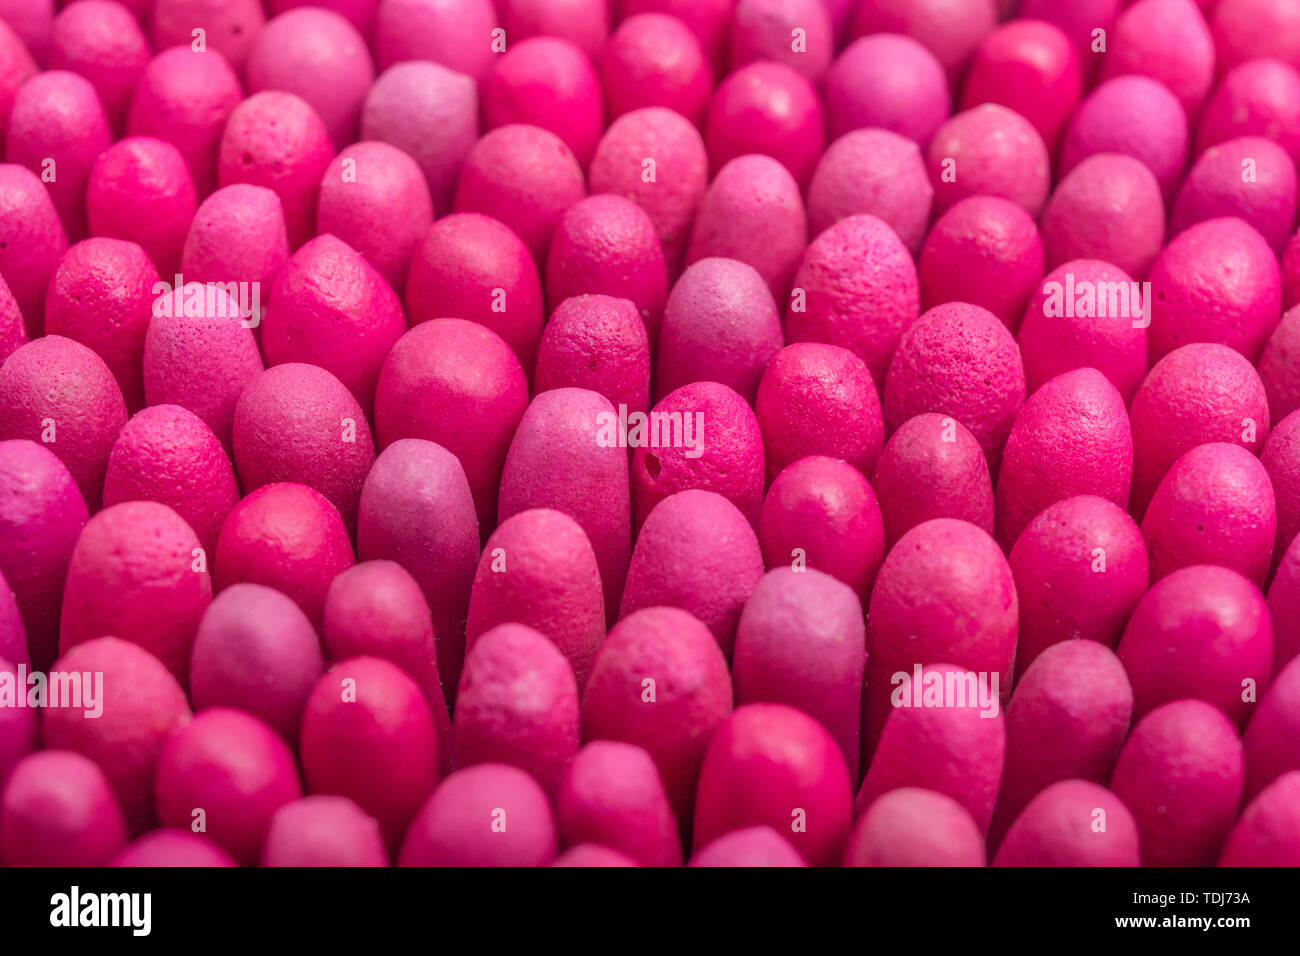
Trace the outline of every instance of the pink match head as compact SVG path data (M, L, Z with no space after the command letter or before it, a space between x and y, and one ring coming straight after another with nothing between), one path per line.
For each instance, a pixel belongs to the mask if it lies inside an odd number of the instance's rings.
M320 641L310 621L294 601L278 591L260 584L237 583L220 592L205 613L196 632L191 660L190 692L197 710L228 706L261 718L292 747L296 747L303 708L312 689L325 670Z
M228 118L243 97L238 77L224 56L214 49L203 52L194 51L187 40L184 45L162 49L146 66L135 88L125 123L129 135L152 137L170 142L181 152L189 169L199 196L206 197L216 188L218 156L222 135Z
M936 791L912 787L900 787L881 796L858 819L848 839L843 865L856 867L959 866L986 866L985 838L966 808L954 799Z
M242 581L267 585L291 597L319 630L326 594L333 577L352 565L355 560L347 531L337 509L318 491L296 482L280 482L262 486L245 497L229 514L219 536L214 565L214 582L218 591Z
M709 257L731 258L750 264L765 278L776 302L784 304L808 237L808 229L800 188L785 167L769 156L750 154L730 161L717 171L697 210L686 259L690 263Z
M1049 195L1051 184L1051 162L1047 147L1033 125L1018 113L998 104L987 103L954 115L937 130L927 149L927 165L934 190L936 211L942 213L963 199L981 194L1011 200L1036 219Z
M170 735L192 719L185 689L159 659L137 643L113 637L100 637L76 645L51 666L52 673L101 675L101 696L94 707L56 707L45 710L41 728L46 748L73 751L93 760L106 775L124 811L129 828L136 832L156 824L154 781L159 754Z
M836 139L826 150L814 173L808 189L808 208L811 232L816 235L840 220L855 214L872 214L891 226L913 255L918 254L930 223L933 193L923 156L917 143L900 134L883 129L855 129Z
M616 410L621 404L630 412L645 412L649 409L650 351L644 320L632 300L597 294L576 296L565 300L555 309L545 327L537 353L535 388L538 393L559 388L581 388L597 392L608 400Z
M1061 178L1044 210L1041 225L1046 263L1052 270L1069 261L1081 259L1100 260L1138 279L1144 279L1165 242L1165 207L1158 181L1148 167L1130 155L1103 152L1088 156Z
M152 405L140 411L122 428L110 452L104 484L105 506L136 500L157 501L170 507L188 523L207 553L214 554L218 535L227 515L239 501L240 490L229 458L211 429L193 413L177 405Z
M874 33L855 40L842 51L830 67L823 83L829 137L836 139L853 130L871 128L891 131L912 140L923 150L952 112L950 89L942 66L932 53L913 37L892 33Z
M676 17L658 13L628 15L619 25L601 51L598 61L605 100L611 119L644 107L662 107L674 110L697 126L703 122L713 84L711 71L697 40L687 25Z
M1059 264L1045 276L1031 297L1020 322L1017 338L1025 371L1027 390L1031 395L1055 376L1080 368L1094 368L1101 372L1120 393L1126 403L1132 399L1147 373L1149 303L1144 296L1143 287L1121 268L1101 259L1076 259Z
M218 183L223 187L238 183L247 183L271 188L281 200L291 246L297 248L314 235L317 200L320 183L334 153L327 128L313 107L294 93L277 90L267 90L254 94L239 104L231 114L221 140L218 164Z
M477 88L473 79L437 63L420 60L397 63L384 71L373 83L363 105L361 119L362 140L387 142L409 154L424 173L435 213L441 215L450 210L461 166L479 136L479 104Z

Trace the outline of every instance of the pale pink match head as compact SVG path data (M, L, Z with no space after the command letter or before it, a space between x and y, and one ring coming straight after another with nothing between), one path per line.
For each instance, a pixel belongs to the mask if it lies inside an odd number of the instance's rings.
M769 156L750 154L730 161L717 171L697 210L686 259L690 263L706 257L732 258L752 265L767 281L774 298L784 308L792 279L808 239L805 211L799 187L785 167Z
M912 787L900 787L881 796L858 818L848 839L843 865L858 867L910 867L931 866L982 867L986 865L985 837L965 807L954 799L936 791Z
M805 867L809 865L796 847L776 829L767 825L758 825L727 831L696 850L690 859L688 866L695 867Z
M302 709L312 688L325 669L320 641L312 624L292 598L261 584L237 583L220 592L203 616L193 643L189 688L197 710L218 706L237 708L260 718L293 747L297 745Z
M1216 44L1203 11L1207 4L1198 0L1143 0L1130 6L1117 19L1107 38L1107 54L1101 58L1100 80L1128 74L1148 76L1160 82L1174 93L1188 117L1197 116L1214 83L1216 66L1223 66L1222 60L1216 65Z
M889 32L877 33L854 40L837 57L826 74L824 88L828 133L833 141L852 131L867 128L889 131L914 141L923 150L952 112L950 89L942 66L930 51L912 37Z
M312 795L282 806L271 819L266 834L260 862L262 866L297 867L350 867L354 866L385 867L390 863L379 823L346 796Z
M1138 824L1133 814L1115 793L1091 781L1070 779L1053 783L1037 794L1012 823L999 846L992 866L1138 866L1141 858Z
M964 199L980 194L1011 200L1036 219L1047 199L1051 185L1051 163L1048 150L1039 133L1029 121L1007 107L987 103L954 115L937 130L927 149L927 165L935 193L935 211L942 213Z
M442 215L450 210L460 168L479 136L479 104L477 88L472 78L434 62L415 60L398 63L386 69L373 83L363 105L361 117L361 136L363 140L388 142L409 154L424 173L435 214Z

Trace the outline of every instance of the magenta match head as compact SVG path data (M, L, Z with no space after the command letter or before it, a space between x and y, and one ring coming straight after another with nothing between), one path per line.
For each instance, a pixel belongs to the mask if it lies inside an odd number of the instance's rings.
M468 76L480 83L484 81L498 56L492 47L492 34L498 25L493 0L384 0L377 11L374 27L373 45L379 69L386 69L396 63L413 60L432 61Z
M1300 11L1284 0L1221 0L1215 7L1210 21L1221 69L1228 69L1246 61L1262 57L1274 57L1300 69Z
M179 267L182 249L198 204L196 189L184 158L172 143L148 137L129 137L119 141L100 154L91 171L85 196L90 234L134 241L142 247L162 275L173 276Z
M261 720L245 712L225 707L215 707L202 712L168 739L159 756L155 790L160 819L165 826L189 830L195 821L195 808L203 809L207 835L245 866L259 861L265 834L275 813L283 806L301 798L303 792L293 754L283 739Z
M387 142L409 154L424 173L435 213L441 216L450 210L460 168L479 135L479 108L477 88L472 79L436 63L425 61L410 61L396 64L383 72L373 83L363 105L361 120L362 140Z
M587 55L594 58L600 51L609 35L611 11L609 4L603 0L505 0L497 5L508 36L521 39L537 36L552 36L561 37L573 43Z
M645 749L633 744L609 740L593 740L577 752L568 768L556 797L556 812L561 840L567 845L597 843L613 847L645 866L680 866L683 860L681 843L673 810L653 759Z
M1101 60L1100 80L1104 81L1116 76L1131 74L1150 76L1174 92L1187 116L1193 118L1197 116L1214 82L1216 66L1216 44L1206 20L1206 3L1201 0L1143 0L1127 8L1117 19L1107 39L1107 53ZM1222 69L1226 67L1220 56L1218 66Z
M521 365L505 341L486 327L463 319L445 318L421 323L402 335L383 361L375 396L375 424L379 448L385 448L399 439L413 437L437 442L457 455L473 490L479 520L485 528L492 526L508 448L528 404L527 382Z
M1049 785L1032 799L1011 825L999 846L992 865L1021 867L1032 866L1138 866L1141 859L1139 829L1133 814L1115 793L1093 782L1082 780L1063 780Z
M109 454L104 486L104 505L109 506L132 500L156 501L169 506L191 526L208 555L215 552L217 538L226 517L239 501L240 491L229 457L209 427L195 414L179 406L165 404L146 407L123 426Z
M843 753L851 779L857 780L860 753L861 697L866 656L862 605L850 587L817 570L777 567L756 583L740 615L734 651L733 677L737 704L766 701L787 704L819 720L830 732Z
M1010 549L1009 559L1020 601L1021 613L1016 662L1018 674L1024 674L1027 667L1051 645L1084 637L1112 648L1118 644L1122 630L1139 599L1147 591L1150 575L1146 544L1136 522L1117 504L1095 495L1079 495L1051 504L1032 519Z
M442 781L413 818L396 858L397 866L548 866L558 853L558 839L553 812L545 790L522 769L498 763L485 763L459 770Z
M204 198L216 188L218 154L223 131L230 115L243 98L239 80L225 58L214 49L200 53L191 49L188 40L185 45L162 50L148 64L136 85L127 116L127 132L133 136L147 136L169 141L180 151L188 166L199 196Z
M1249 136L1238 138L1209 147L1194 164L1183 183L1172 210L1171 231L1177 233L1197 223L1221 217L1235 216L1253 226L1279 256L1292 233L1297 210L1297 180L1295 164L1282 147L1267 138Z
M1157 582L1136 605L1117 650L1134 688L1137 717L1164 703L1192 697L1214 704L1241 728L1255 710L1254 699L1243 701L1245 681L1253 681L1261 690L1267 685L1272 670L1273 640L1269 610L1259 589L1236 571L1213 565L1195 565L1178 569Z
M1262 588L1273 556L1277 514L1273 487L1264 465L1252 452L1232 443L1210 443L1193 448L1176 461L1157 488L1141 524L1151 558L1152 577L1156 580L1179 568L1197 564L1214 564L1235 569Z
M1031 394L1056 375L1079 368L1092 367L1103 373L1128 403L1146 376L1148 347L1145 323L1150 303L1144 301L1142 287L1127 273L1107 260L1079 259L1061 263L1045 276L1032 295L1020 324L1017 338L1025 371L1027 391Z
M808 863L797 849L772 826L762 825L732 830L724 833L695 851L687 865L693 867L807 867Z
M1234 349L1214 343L1193 343L1172 351L1153 366L1132 400L1130 410L1134 452L1132 512L1139 521L1164 474L1182 454L1200 444L1211 442L1234 442L1255 453L1261 450L1269 434L1270 412L1263 383L1250 362Z
M542 290L537 268L526 246L513 231L497 220L477 213L458 213L440 218L413 249L405 293L405 305L411 325L439 318L457 317L471 320L497 333L514 351L527 376L533 372L540 335L546 322Z
M0 19L0 152L4 149L9 119L15 97L19 89L39 71L36 64L24 43L8 22Z
M476 142L464 160L452 208L457 212L480 212L495 218L509 227L522 239L537 262L545 265L552 237L567 209L587 195L582 168L567 145L552 132L533 126L514 124L492 129Z
M995 492L997 539L1008 551L1025 526L1040 510L1057 501L1080 494L1094 494L1127 508L1133 479L1135 443L1122 396L1100 371L1086 367L1056 376L1029 397L1013 425L1006 444Z
M985 308L960 302L949 302L930 309L902 335L885 378L883 409L886 423L891 432L916 415L933 412L951 416L974 434L988 458L990 474L997 474L1003 447L1025 400L1025 375L1018 348L1006 325Z
M949 415L937 413L922 413L904 421L893 433L881 452L870 478L883 517L884 543L887 551L907 531L923 522L936 518L955 518L967 521L991 535L994 528L994 499L988 459L978 441L968 428Z
M555 793L579 746L579 692L569 660L545 635L523 624L509 623L496 626L475 638L468 649L457 695L454 762L459 767L490 763L510 764L527 772L551 794Z
M4 278L26 322L26 333L29 337L43 334L46 293L52 276L68 247L68 237L49 192L36 174L19 164L0 163L0 277Z
M565 300L554 310L542 336L537 356L535 386L537 392L573 387L594 391L605 397L615 409L624 404L630 412L645 412L649 409L650 354L646 328L640 313L632 300L603 295L580 295Z
M1281 272L1275 255L1263 236L1240 218L1218 218L1199 222L1174 237L1156 259L1150 274L1153 297L1149 345L1153 363L1182 345L1194 342L1216 342L1232 347L1254 363L1281 317Z
M838 346L806 341L785 347L772 356L761 376L754 405L763 438L768 482L796 460L812 455L825 455L846 461L867 475L876 464L884 438L884 427L879 396L867 366L856 355Z
M1228 70L1206 104L1197 128L1196 151L1198 155L1211 146L1243 136L1262 136L1276 141L1294 161L1300 161L1300 74L1294 66L1269 57L1243 63Z
M688 612L676 608L658 607L642 609L623 618L610 632L598 653L582 702L582 737L586 740L618 740L639 745L651 753L680 825L689 827L700 764L711 736L732 710L732 685L725 658L710 630ZM642 701L644 695L654 698L653 712Z
M1222 712L1200 700L1178 700L1155 709L1138 723L1121 750L1110 787L1135 817L1141 839L1141 860L1146 866L1208 866L1214 862L1229 833L1240 804L1244 777L1242 744L1233 725Z
M126 846L114 856L108 865L114 867L234 867L239 865L229 854L216 843L204 836L187 830L161 828L145 834Z
M43 179L68 235L75 241L87 236L87 184L97 157L112 144L112 136L104 110L93 85L79 74L63 70L39 73L22 86L14 97L6 141L6 159L31 169Z
M1275 571L1284 554L1300 531L1300 416L1288 413L1270 433L1259 458L1267 473L1277 505L1277 533L1269 573Z
M317 681L303 709L300 752L307 793L334 794L350 798L379 823L389 852L395 852L410 822L439 779L439 751L434 721L423 691L415 681L392 662L363 655L338 662Z
M638 205L620 196L601 194L582 199L569 206L558 223L549 250L545 272L548 306L553 310L566 299L579 294L605 294L634 301L644 320L651 348L655 348L668 290L667 270L660 241L650 218Z
M96 89L112 129L120 131L134 90L150 59L150 47L138 19L123 5L103 0L88 0L68 7L55 17L52 28L49 67L55 70L68 70L86 77Z
M428 440L402 439L380 453L363 486L359 510L357 542L361 561L385 559L399 563L416 580L432 612L433 631L437 641L438 670L448 697L453 697L463 658L465 619L481 541L470 488L460 463L452 453Z
M924 308L931 308L947 302L969 303L989 310L1014 332L1029 298L1044 273L1044 247L1033 218L1015 203L994 196L973 196L957 203L942 214L926 238L917 263Z
M80 754L51 749L27 755L13 766L0 799L0 863L6 866L104 866L127 843L127 829L121 808L104 773L93 762Z
M43 444L27 440L0 441L0 532L0 569L18 601L33 665L43 668L52 663L57 653L59 617L69 559L89 512L70 470Z
M907 248L888 224L872 215L854 215L839 221L816 237L807 247L794 278L790 299L786 306L785 332L788 342L817 341L843 346L856 354L869 366L878 388L883 385L889 362L902 334L920 315L920 293L916 267ZM859 268L862 261L874 262L871 271Z
M1292 771L1280 777L1248 804L1228 836L1218 862L1219 866L1300 866L1300 799L1300 772Z
M752 403L765 367L783 344L780 316L764 278L750 266L737 260L710 258L694 262L675 284L666 304L655 368L655 395L658 400L680 386L709 379L726 385Z
M1065 639L1041 652L1021 676L1006 712L1007 746L1006 763L990 833L992 843L997 844L1034 795L1058 781L1075 778L1103 784L1109 781L1118 754L1130 729L1133 712L1133 691L1123 666L1112 650L1092 639ZM1034 596L1027 594L1022 610Z
M965 867L984 867L986 862L985 837L963 804L939 792L913 787L900 787L881 796L857 820L847 842L843 865L857 867L957 866Z
M603 130L604 114L600 81L591 62L582 50L567 40L552 35L516 40L496 61L483 86L483 114L486 127L491 129L511 124L529 124L553 132L568 146L583 169L587 168Z
M390 864L379 823L346 796L312 795L282 806L273 816L267 829L260 862L262 866L314 867L384 867Z
M714 492L692 489L668 496L651 511L638 536L629 567L620 610L620 618L645 607L670 606L684 608L709 627L722 650L730 659L741 609L763 573L762 554L752 526L732 503Z
M219 536L214 565L214 583L218 591L243 580L266 585L292 597L318 629L321 624L326 593L333 578L355 562L348 534L336 508L323 495L308 486L291 482L281 482L264 486L246 496L228 516Z
M144 250L134 242L98 237L78 242L65 254L51 279L46 298L46 333L68 337L89 346L106 362L117 381L129 410L137 411L144 405L142 362L145 338L157 296L158 272Z
M836 37L828 7L823 0L738 0L731 17L730 32L730 66L733 71L753 61L766 60L781 62L799 72L815 85L820 82L834 54ZM802 30L803 46L797 50L792 40Z
M815 90L808 80L784 64L768 61L759 61L740 68L723 80L713 95L705 128L705 137L713 170L719 170L731 159L751 153L770 155L784 165L803 190L806 186L825 146L823 109Z
M80 643L105 635L122 635L157 656L184 686L189 672L191 651L198 623L212 599L213 587L208 569L210 560L193 531L171 508L155 502L131 501L106 508L86 524L71 555L60 625L60 650L65 653Z
M1014 110L1032 123L1050 150L1054 150L1065 124L1078 103L1083 89L1082 71L1071 40L1058 27L1040 20L1027 19L1008 22L989 33L974 53L962 92L961 108L968 109L986 102L998 103Z
M676 17L657 13L644 13L626 17L610 37L598 59L605 100L611 119L643 107L664 107L679 113L695 125L701 124L706 112L713 82L711 71L697 40L688 27Z
M163 50L176 46L189 47L194 40L193 31L202 28L209 49L222 54L230 63L237 73L242 73L250 53L265 22L265 12L259 0L230 0L217 4L204 0L155 0L152 22L152 38L154 50Z
M791 464L772 481L760 514L758 533L766 568L771 569L783 566L817 568L850 586L864 603L869 596L885 553L885 536L880 507L870 485L860 471L840 459L812 455Z
M1120 153L1133 156L1143 162L1157 178L1166 202L1173 198L1187 161L1188 147L1188 119L1176 96L1157 81L1146 76L1126 75L1106 81L1094 89L1075 112L1062 142L1059 160L1059 173L1067 173L1089 156L1099 153Z
M558 650L575 676L579 692L585 684L591 663L605 635L604 601L596 555L584 531L572 517L551 509L529 509L503 520L486 542L473 582L466 633L467 645L471 650L483 633L514 622L539 631Z
M725 832L750 826L768 825L784 834L810 865L832 865L841 858L852 815L852 784L842 753L830 733L812 717L783 703L752 703L739 708L717 728L702 762L694 818L693 843L702 846ZM794 820L804 820L805 828L793 826Z
M963 199L982 194L1007 199L1023 208L1036 219L1049 195L1051 184L1051 163L1048 150L1038 132L1028 120L1004 106L987 103L954 115L937 130L927 149L927 165L934 190L936 211L942 213Z

